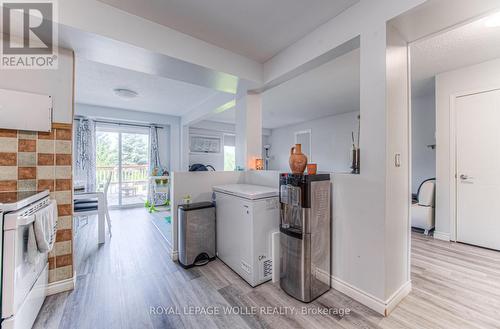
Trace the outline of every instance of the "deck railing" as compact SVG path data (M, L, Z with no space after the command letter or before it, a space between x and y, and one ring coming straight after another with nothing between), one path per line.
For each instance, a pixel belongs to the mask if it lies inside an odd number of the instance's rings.
M148 169L148 165L122 165L122 187L135 187L137 189L137 193L145 193L147 189L148 175L149 177ZM118 193L119 183L119 170L118 166L96 166L96 180L98 189L102 189L111 172L112 176L108 194Z

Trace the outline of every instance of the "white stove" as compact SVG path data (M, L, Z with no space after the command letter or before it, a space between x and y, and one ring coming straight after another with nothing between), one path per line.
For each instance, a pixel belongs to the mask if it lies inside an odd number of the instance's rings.
M45 197L49 196L49 191L47 190L38 192L36 191L24 191L4 192L0 192L0 212L4 212L4 213L21 209Z
M45 298L48 281L48 274L47 253L40 253L34 260L28 257L28 237L36 215L40 211L44 211L48 206L55 207L49 197L49 191L26 191L4 192L0 193L0 227L2 234L0 234L0 251L2 268L1 285L1 329L27 329L31 328Z

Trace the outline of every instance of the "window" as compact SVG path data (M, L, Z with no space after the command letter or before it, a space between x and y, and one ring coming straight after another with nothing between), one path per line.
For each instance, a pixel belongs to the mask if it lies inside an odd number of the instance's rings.
M224 171L234 171L235 169L235 136L233 135L224 135Z
M224 171L234 171L235 169L235 147L233 146L224 146Z

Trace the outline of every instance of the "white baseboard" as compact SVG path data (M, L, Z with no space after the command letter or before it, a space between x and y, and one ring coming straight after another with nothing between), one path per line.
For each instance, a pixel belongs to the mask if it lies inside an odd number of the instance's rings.
M333 276L331 278L332 288L333 288L341 292L382 315L387 316L411 290L411 280L402 285L391 297L384 301L349 284Z
M177 261L178 259L178 251L172 251L171 253L171 257L172 261Z
M47 289L47 296L57 294L62 292L69 291L74 289L76 284L76 273L74 273L72 278L67 279L50 283L48 284Z
M386 306L385 312L384 316L388 316L397 306L411 291L412 287L411 281L408 281L404 284L385 302Z
M449 241L447 242L451 241L451 238L449 233L441 232L437 231L434 231L433 236L433 237L438 240Z

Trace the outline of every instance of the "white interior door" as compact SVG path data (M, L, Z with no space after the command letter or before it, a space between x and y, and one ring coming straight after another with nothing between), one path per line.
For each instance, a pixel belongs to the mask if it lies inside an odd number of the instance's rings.
M495 90L456 98L456 165L457 171L456 175L457 197L457 241L489 248L500 250L500 90Z

